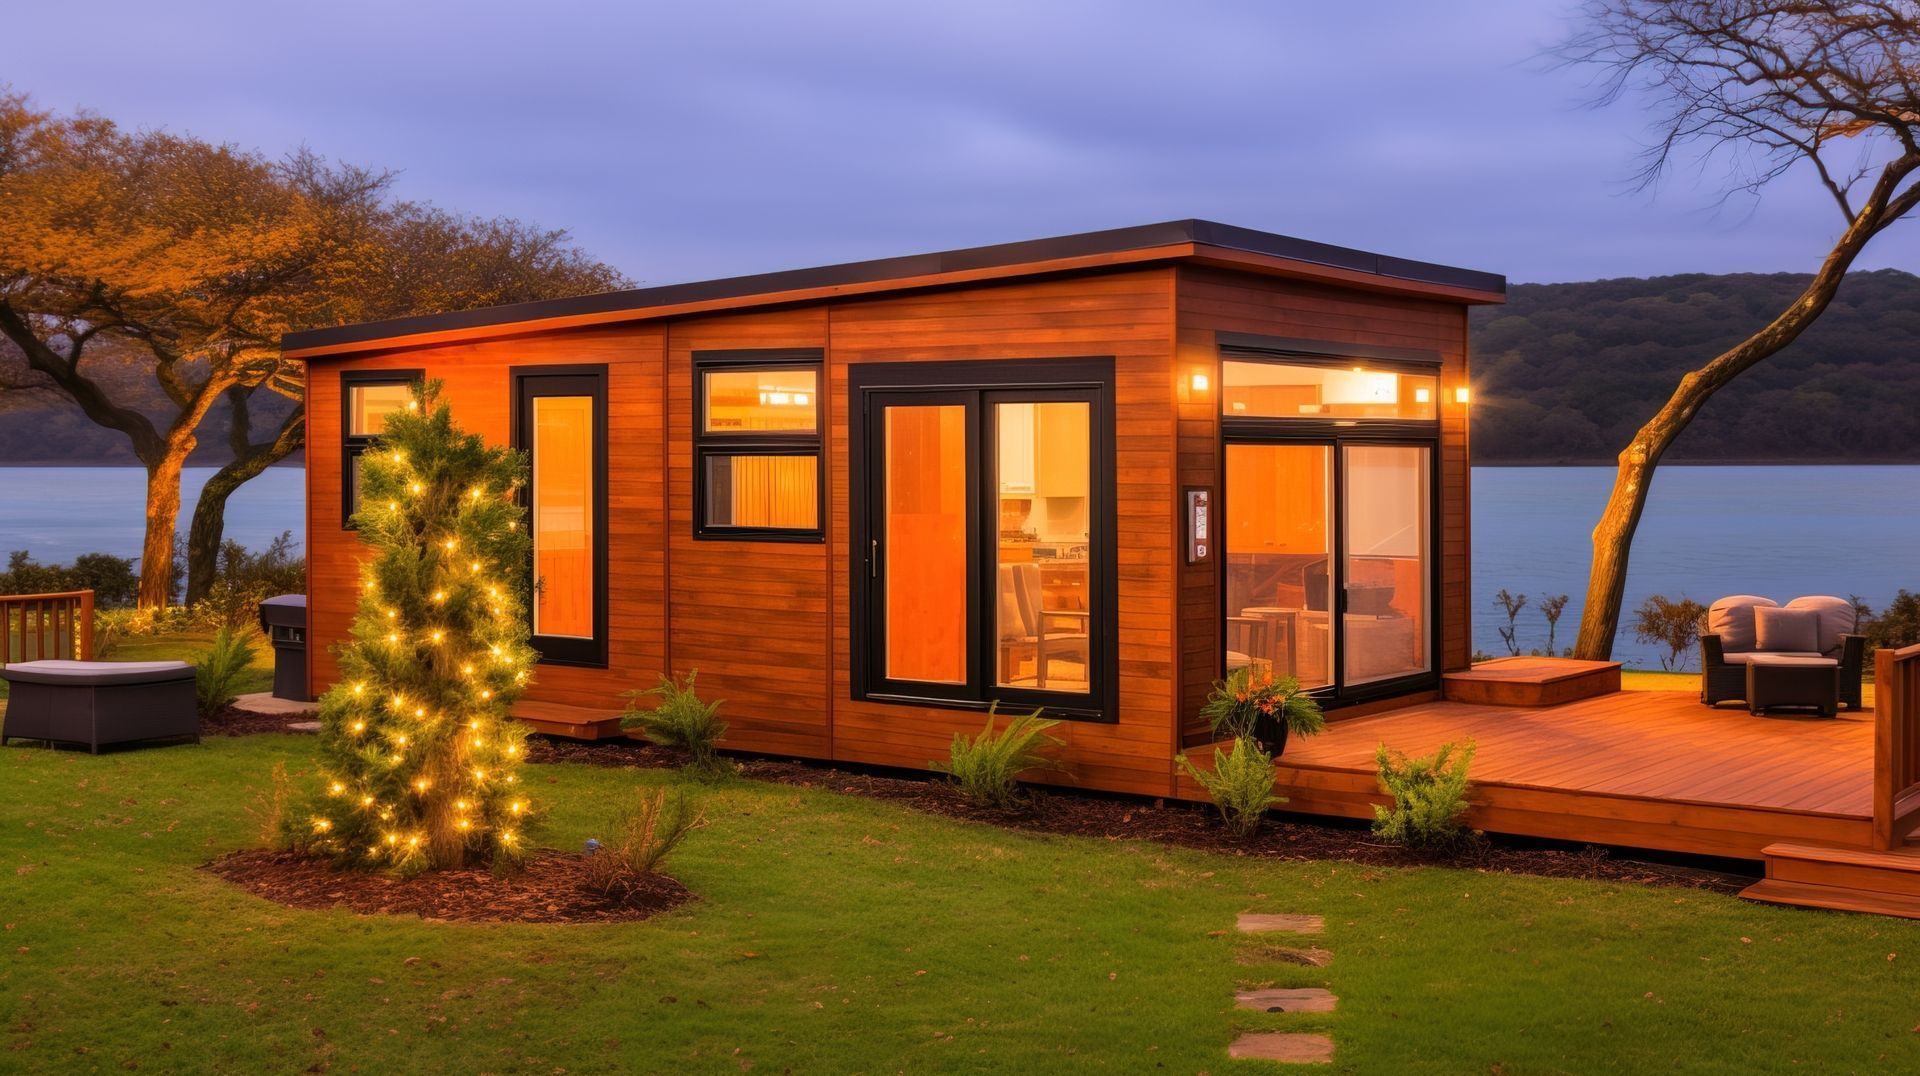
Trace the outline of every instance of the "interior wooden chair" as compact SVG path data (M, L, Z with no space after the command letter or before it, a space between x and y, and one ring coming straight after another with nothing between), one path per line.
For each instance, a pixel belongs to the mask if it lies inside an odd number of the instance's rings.
M999 565L999 683L1012 684L1020 659L1030 656L1034 662L1034 685L1041 690L1047 687L1049 661L1057 657L1070 660L1087 669L1089 661L1088 613L1083 610L1045 609L1039 567L1031 562Z

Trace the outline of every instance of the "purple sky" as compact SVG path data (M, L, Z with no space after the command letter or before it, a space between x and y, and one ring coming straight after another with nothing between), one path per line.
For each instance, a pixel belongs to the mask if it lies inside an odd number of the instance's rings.
M1693 271L1810 271L1841 224L1836 210L1800 175L1782 180L1760 201L1719 202L1723 173L1686 168L1649 195L1627 184L1650 118L1635 102L1585 109L1586 74L1549 70L1539 52L1568 30L1569 7L1539 0L1379 0L1352 4L981 0L950 4L855 0L772 3L379 2L161 4L112 0L86 8L89 31L75 35L76 8L42 2L13 10L0 49L0 77L52 109L89 108L134 125L163 126L278 154L304 142L332 158L402 168L399 194L482 215L507 214L571 230L584 247L647 285L1197 217L1541 281ZM1917 268L1911 225L1881 238L1858 266Z

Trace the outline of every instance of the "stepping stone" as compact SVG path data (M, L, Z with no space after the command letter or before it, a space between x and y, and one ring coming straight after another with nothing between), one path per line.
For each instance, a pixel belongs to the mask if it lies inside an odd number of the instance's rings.
M1321 934L1324 930L1324 917L1317 915L1274 914L1257 914L1243 913L1237 916L1236 925L1239 932L1246 933L1275 932L1288 932L1306 934Z
M1242 1034L1229 1045L1229 1057L1237 1059L1260 1059L1294 1063L1329 1063L1333 1060L1334 1044L1331 1038L1323 1034L1262 1032Z
M239 695L232 704L235 709L257 714L272 715L313 715L317 709L317 703L282 699L274 697L269 691Z
M1334 1011L1338 998L1327 990L1316 988L1302 988L1294 989L1268 988L1235 992L1236 1009L1270 1012L1299 1013L1322 1013Z
M1256 965L1278 963L1315 967L1326 967L1334 957L1331 951L1317 947L1301 948L1275 946L1245 949L1236 955L1236 962L1242 965Z
M290 722L287 727L291 731L318 733L321 728L321 723L317 721Z

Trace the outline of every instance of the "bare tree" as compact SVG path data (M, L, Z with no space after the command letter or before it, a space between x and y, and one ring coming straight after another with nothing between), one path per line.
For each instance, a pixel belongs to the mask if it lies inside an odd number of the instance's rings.
M1829 195L1846 224L1811 281L1793 303L1740 343L1683 376L1668 401L1621 452L1610 499L1593 533L1593 563L1575 655L1587 659L1609 658L1618 629L1630 548L1658 462L1709 398L1739 374L1787 346L1825 311L1854 261L1870 242L1920 205L1920 3L1915 0L1596 0L1586 8L1586 29L1559 50L1561 59L1604 69L1602 103L1631 93L1646 96L1660 115L1656 138L1638 174L1643 186L1655 183L1681 155L1696 150L1731 166L1732 192L1754 193L1787 175L1810 175Z

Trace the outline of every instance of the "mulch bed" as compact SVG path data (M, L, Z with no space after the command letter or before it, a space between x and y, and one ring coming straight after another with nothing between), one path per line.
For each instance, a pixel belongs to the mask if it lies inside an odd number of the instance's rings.
M653 874L636 879L609 895L588 884L584 856L543 850L530 856L521 871L497 878L485 867L427 872L402 880L381 874L338 869L325 860L287 852L245 849L214 860L202 868L258 896L290 907L316 909L343 907L362 914L415 915L429 921L545 923L603 923L640 921L695 899L693 893L667 875Z
M1362 823L1276 814L1251 839L1239 839L1225 830L1212 806L1093 792L1034 789L1028 811L1013 813L978 809L959 796L949 783L926 775L906 776L805 761L748 757L734 759L742 775L751 779L883 799L930 813L1023 831L1118 840L1142 840L1219 853L1291 861L1347 860L1361 865L1392 867L1439 866L1503 873L1738 892L1753 878L1701 867L1627 859L1599 846L1572 848L1551 842L1501 837L1473 841L1451 852L1431 853L1379 842ZM649 744L622 741L588 743L537 736L529 739L529 762L573 762L612 767L669 768L685 761L679 752Z
M292 723L317 721L317 712L286 714L261 714L229 706L216 713L201 717L201 732L203 736L223 735L235 736L296 731L289 728Z

